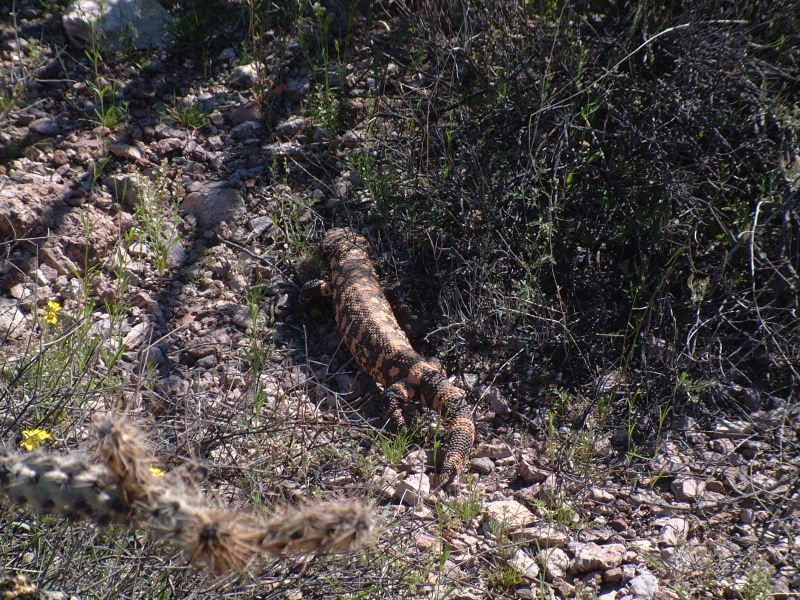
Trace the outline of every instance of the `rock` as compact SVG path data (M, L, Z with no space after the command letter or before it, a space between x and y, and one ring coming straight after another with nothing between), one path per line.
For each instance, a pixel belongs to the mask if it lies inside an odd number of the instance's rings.
M415 544L419 549L426 550L431 548L437 543L437 538L426 533L422 532L418 532L415 537Z
M288 79L284 91L287 96L292 96L298 99L305 97L310 92L311 86L310 81L306 78Z
M262 127L260 122L254 121L246 121L234 127L229 132L232 139L236 140L257 139L262 136Z
M623 564L622 569L622 581L625 582L630 581L634 577L636 573L636 569L635 565L631 564Z
M135 49L139 50L163 48L168 38L168 26L172 20L171 16L156 0L73 0L65 12L61 22L71 43L80 46L92 47L94 35L101 51Z
M167 365L167 360L162 350L157 346L150 346L144 350L141 357L143 363L157 367Z
M566 529L555 525L543 524L523 528L517 533L515 537L536 545L541 548L564 547L570 538Z
M482 457L487 457L495 460L505 458L513 455L512 451L508 444L501 442L494 442L492 443L483 443L478 446L475 451L475 456Z
M309 122L307 119L300 117L292 117L276 126L275 131L279 134L288 137L293 137L309 127Z
M249 88L254 86L257 82L257 75L258 71L255 63L237 66L232 71L228 79L230 85L237 88Z
M506 398L503 396L498 388L494 386L489 386L486 392L486 399L488 400L489 410L497 415L508 414L511 412L510 406Z
M292 157L300 157L303 153L303 147L295 141L290 141L288 142L273 143L263 147L264 152L266 156L275 158Z
M570 561L569 557L566 552L559 548L541 550L537 556L538 563L542 568L548 581L552 581L563 578L566 574L569 567Z
M759 452L763 451L765 444L755 440L744 440L739 446L737 450L745 459L751 460L755 458Z
M615 496L609 492L603 489L596 487L590 487L590 497L594 500L598 502L606 503L610 503L615 500Z
M393 498L409 506L416 506L422 503L430 494L430 484L428 476L423 473L413 473L397 484Z
M57 215L64 207L61 199L68 188L58 185L49 184L28 183L17 185L0 185L0 215L0 238L11 239L19 239L53 226L57 220Z
M615 567L606 571L602 575L603 582L608 584L612 584L621 582L623 577L623 571L621 567Z
M248 102L233 108L229 111L225 113L225 119L234 125L237 125L248 121L252 121L261 122L263 118L263 114L259 106L256 102Z
M150 324L145 321L134 326L126 335L123 341L125 349L130 350L139 348L142 344L149 336L150 329Z
M158 141L156 144L156 149L157 153L162 155L170 153L180 149L184 147L184 141L176 137L169 137Z
M19 284L14 284L9 290L9 295L16 300L20 300L30 295L30 291L26 289L23 285Z
M539 483L545 481L550 473L535 466L525 458L524 458L517 462L517 476L525 482L529 484Z
M613 392L627 383L625 374L620 370L616 370L612 371L609 371L599 376L596 384L598 393L602 395Z
M663 521L663 525L658 537L659 544L673 546L684 541L688 535L689 531L689 524L686 519L678 517L672 517Z
M237 56L236 52L233 47L229 47L222 50L218 56L218 60L226 62L233 61Z
M638 540L633 540L629 542L629 546L631 550L635 552L640 556L645 556L650 553L654 550L654 543L647 539L640 539Z
M671 490L676 500L680 502L686 502L695 501L700 494L701 496L705 486L704 483L695 479L675 479L671 485Z
M531 511L517 501L511 500L498 500L486 504L483 511L484 521L484 529L491 534L495 532L497 527L507 527L511 533L522 528L534 521L535 517Z
M724 419L715 425L712 436L716 438L724 438L735 439L745 437L752 429L752 424L745 421L728 419Z
M469 461L469 465L472 470L480 474L485 475L490 473L494 470L495 466L493 462L490 458L486 457L477 457Z
M411 452L404 457L401 462L401 465L404 470L411 473L422 473L426 470L427 462L427 454L425 450L420 449Z
M624 545L617 543L601 545L593 543L587 543L583 544L578 544L577 547L571 570L579 574L599 570L607 570L619 566L622 562L625 551Z
M535 581L539 574L539 569L534 559L521 549L517 549L513 558L508 563L515 568L531 581Z
M26 329L26 319L24 314L18 307L18 303L6 298L0 298L0 340L7 339L18 339L23 335Z
M141 184L138 178L132 175L112 175L107 181L114 199L125 208L131 210L138 204L140 196Z
M202 183L198 182L190 186L190 192L183 201L181 205L182 211L195 217L198 225L206 227L216 225L223 221L232 220L244 212L245 206L240 193L235 189L230 187L224 182L210 182Z
M31 122L29 126L30 129L35 132L44 135L52 135L58 133L61 129L57 122L53 118L42 117Z
M109 144L109 149L115 156L139 162L143 157L141 151L135 146L124 144Z
M733 441L727 438L720 438L713 440L709 443L711 450L720 454L726 455L735 452L735 445Z
M629 585L629 589L637 600L649 600L655 597L659 589L659 584L657 578L651 573L646 571L630 580Z
M255 217L249 221L249 226L254 236L259 236L266 232L269 235L275 235L281 231L276 227L271 216L262 216L260 217Z

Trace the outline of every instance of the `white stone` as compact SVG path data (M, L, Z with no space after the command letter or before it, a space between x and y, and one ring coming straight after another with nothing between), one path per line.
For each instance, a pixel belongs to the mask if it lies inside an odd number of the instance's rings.
M404 470L413 473L422 473L426 470L427 460L427 454L424 450L420 449L411 452L402 459L401 464Z
M646 571L630 580L629 585L629 589L637 600L650 600L655 597L659 589L659 584L657 578L651 573Z
M521 549L518 549L513 557L509 562L511 565L532 581L536 580L539 574L539 569L534 559Z
M678 478L673 481L671 485L671 490L676 500L680 502L690 502L696 500L699 495L702 495L705 485L704 483L695 479L682 479Z
M664 545L673 546L682 542L687 538L689 531L689 524L686 519L678 517L673 517L665 520L658 537L659 542Z
M229 83L234 87L239 88L249 88L255 85L257 81L257 75L258 71L255 64L253 64L236 66L232 71L228 79Z
M142 159L142 152L135 146L124 144L110 144L109 149L116 157L125 158L129 160L138 161Z
M168 38L168 26L172 19L171 15L155 0L73 0L63 15L62 22L68 37L74 45L91 47L93 43L93 33L102 51L111 50L144 49L163 48Z
M752 430L752 425L746 421L723 419L715 425L713 432L713 437L718 438L730 438L734 439L743 437Z
M430 484L428 476L423 473L413 473L407 477L396 486L394 497L397 500L409 506L416 506L422 503L430 494Z
M24 313L18 307L17 303L4 298L0 298L0 339L8 338L15 339L21 337L25 330L26 319Z
M544 570L546 578L550 581L563 578L566 574L569 567L570 561L569 557L564 550L557 548L552 548L540 551L537 557L538 562Z

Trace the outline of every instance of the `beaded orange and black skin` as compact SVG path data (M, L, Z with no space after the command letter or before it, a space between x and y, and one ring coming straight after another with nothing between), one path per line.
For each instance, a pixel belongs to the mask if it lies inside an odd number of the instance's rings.
M358 364L372 377L384 386L392 417L399 428L405 427L403 408L410 402L417 402L441 414L446 428L445 456L441 470L434 481L439 485L449 485L462 470L475 438L475 428L465 391L450 382L438 362L426 359L414 350L405 333L400 327L384 294L369 254L369 243L364 237L349 229L342 228L329 231L323 239L322 250L329 266L329 280L319 280L305 284L300 299L306 301L316 295L332 297L337 325L345 343Z

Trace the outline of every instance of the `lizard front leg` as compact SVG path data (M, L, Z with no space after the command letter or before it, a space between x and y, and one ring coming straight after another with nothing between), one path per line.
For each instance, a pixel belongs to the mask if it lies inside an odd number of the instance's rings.
M304 304L309 304L321 297L331 297L333 292L329 281L321 279L316 279L305 282L299 291L299 300Z

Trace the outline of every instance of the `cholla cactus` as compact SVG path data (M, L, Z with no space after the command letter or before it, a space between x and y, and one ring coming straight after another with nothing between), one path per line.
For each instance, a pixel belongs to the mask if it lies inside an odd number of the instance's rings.
M239 510L217 506L202 494L188 491L185 486L154 475L152 453L146 439L139 430L125 421L108 419L98 424L99 438L96 463L81 455L62 455L39 453L27 455L0 449L0 492L40 513L51 513L90 518L98 522L139 520L160 537L178 542L192 563L217 573L233 570L243 571L259 556L274 556L289 552L311 552L326 549L353 550L368 540L371 524L365 508L356 502L343 501L281 509L269 518Z
M39 589L37 585L33 583L23 574L7 575L0 573L0 597L4 600L80 600L79 596L73 595L58 591L46 591Z
M124 518L130 511L123 501L122 492L112 471L102 465L91 464L85 456L79 454L65 455L40 453L22 454L0 446L0 493L8 496L17 503L29 505L35 512L49 514L61 514L72 517L87 517L101 523Z

